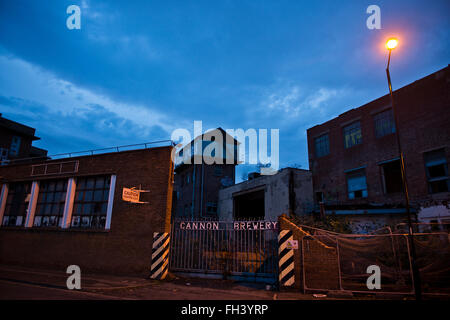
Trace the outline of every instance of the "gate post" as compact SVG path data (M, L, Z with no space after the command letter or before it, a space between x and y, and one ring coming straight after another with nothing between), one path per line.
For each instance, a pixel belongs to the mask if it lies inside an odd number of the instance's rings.
M151 265L151 269L150 278L155 279L162 280L167 276L168 270L169 255L170 233L162 233L154 232L153 237L152 256Z
M279 286L293 286L295 282L294 259L294 254L293 249L287 247L288 241L293 241L293 234L291 230L281 230L278 236L278 247L279 267Z

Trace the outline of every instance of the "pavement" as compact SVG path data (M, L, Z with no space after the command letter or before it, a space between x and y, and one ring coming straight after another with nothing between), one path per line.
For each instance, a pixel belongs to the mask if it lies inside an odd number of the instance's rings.
M304 294L296 290L284 291L267 290L264 284L238 282L230 280L218 280L195 278L186 278L172 275L169 279L161 281L148 279L141 277L107 275L101 274L81 274L81 290L69 290L66 286L66 282L69 275L63 270L52 270L36 269L6 265L0 265L0 300L118 300L249 300L351 300L355 297L346 295L342 296L336 295L319 296L311 294ZM374 296L356 297L356 300L373 300Z

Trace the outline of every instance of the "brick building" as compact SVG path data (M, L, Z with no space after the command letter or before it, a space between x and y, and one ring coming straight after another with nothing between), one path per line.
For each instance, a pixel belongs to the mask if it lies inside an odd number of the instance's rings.
M4 118L0 112L0 163L3 164L8 162L8 160L15 159L33 157L44 157L48 154L46 150L32 146L33 141L39 140L40 138L35 136L35 128L30 127L5 118Z
M385 95L358 108L350 110L331 120L307 130L308 142L309 163L313 176L314 195L316 203L323 201L327 213L353 214L358 217L383 214L403 219L405 210L402 190L400 164L396 136L398 132L405 158L406 175L413 212L421 208L439 204L448 205L450 187L448 169L450 153L450 66L447 67L412 83L393 92L394 100L399 128L395 126L389 95Z
M192 140L189 144L179 151L178 156L180 160L175 168L173 216L180 218L188 218L192 219L205 218L217 218L218 197L219 189L235 184L235 167L237 163L238 142L221 128L217 128L201 135ZM222 135L223 151L221 156L212 154L216 159L204 156L205 150L214 140L217 135ZM233 143L228 150L232 150L232 154L227 154L227 142ZM227 161L227 156L231 156L233 161ZM187 147L191 151L186 158Z
M153 232L167 232L170 228L170 216L172 199L173 165L171 158L172 145L150 148L42 161L12 163L0 167L1 186L0 207L0 262L6 264L17 264L34 267L63 268L73 264L80 266L81 270L111 273L149 275L152 250ZM149 192L139 194L141 203L133 203L122 200L122 189L133 187Z

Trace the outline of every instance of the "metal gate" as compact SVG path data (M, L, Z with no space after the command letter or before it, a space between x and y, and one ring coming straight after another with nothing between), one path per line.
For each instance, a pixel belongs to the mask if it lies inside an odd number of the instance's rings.
M220 274L225 278L238 278L243 277L257 281L272 283L276 282L278 271L278 245L277 241L278 229L278 223L266 221L200 221L178 220L173 222L171 237L169 267L172 272L182 272L212 274Z

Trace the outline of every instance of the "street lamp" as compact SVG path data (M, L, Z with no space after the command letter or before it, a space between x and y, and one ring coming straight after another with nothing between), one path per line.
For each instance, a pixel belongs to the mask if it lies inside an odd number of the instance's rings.
M394 102L391 82L389 70L391 54L392 50L396 48L398 44L398 39L394 38L389 38L386 43L386 47L389 51L389 55L386 70L390 96L392 109L394 117L396 131L397 143L399 152L401 169L401 175L402 181L403 191L405 198L405 203L406 211L408 219L408 224L409 230L408 235L411 245L411 262L413 274L413 280L416 300L421 300L421 289L420 274L416 264L416 253L413 235L413 232L411 216L409 201L409 197L407 184L405 171L404 156L401 147L397 114L394 107Z

